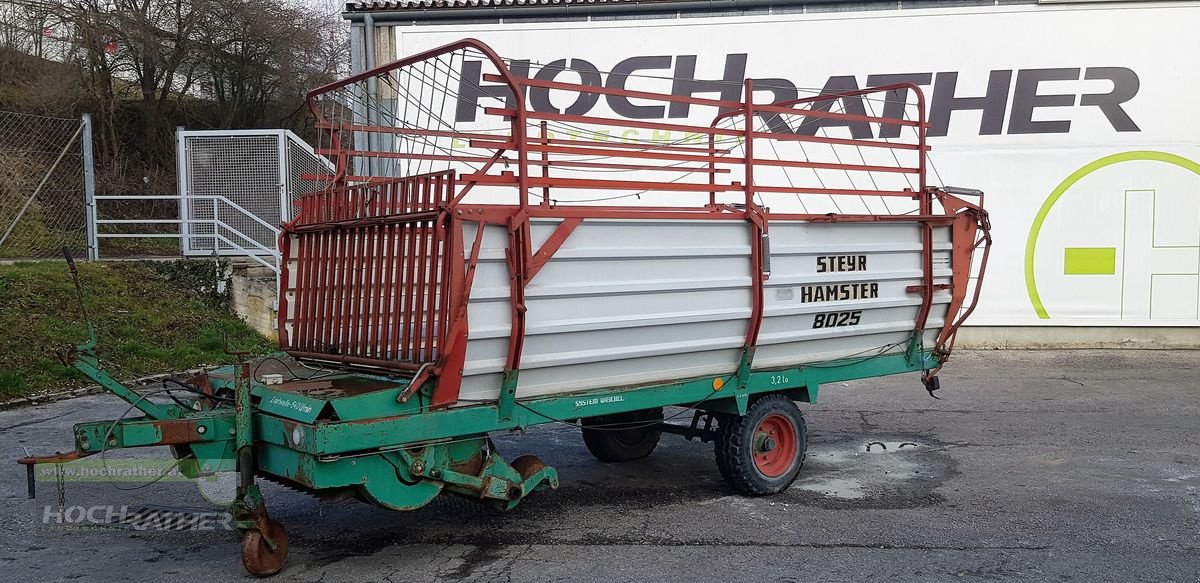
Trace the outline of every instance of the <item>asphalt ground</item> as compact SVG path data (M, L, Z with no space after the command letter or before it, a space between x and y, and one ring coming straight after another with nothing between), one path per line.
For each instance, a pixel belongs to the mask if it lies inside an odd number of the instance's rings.
M574 428L550 425L495 439L507 459L533 452L560 471L561 488L536 494L506 513L453 497L409 513L391 512L353 501L328 504L269 483L263 488L271 515L287 525L292 558L278 581L968 581L1200 581L1200 351L1131 351L995 352L958 353L942 374L942 400L929 399L914 374L823 386L819 404L804 406L810 433L809 455L800 478L788 492L766 499L737 496L721 481L713 461L712 446L667 435L652 457L616 466L593 461ZM191 514L203 528L161 531L136 520L148 508L192 508L219 516L229 482L197 484L169 478L137 489L149 479L79 481L64 476L61 516L56 474L39 476L37 500L27 500L25 471L14 463L0 477L5 501L0 533L0 580L27 583L46 581L244 581L237 534L219 527L220 519ZM113 396L89 396L0 412L0 460L68 448L73 422L116 418L127 408ZM162 462L164 451L145 450L106 457L118 469Z

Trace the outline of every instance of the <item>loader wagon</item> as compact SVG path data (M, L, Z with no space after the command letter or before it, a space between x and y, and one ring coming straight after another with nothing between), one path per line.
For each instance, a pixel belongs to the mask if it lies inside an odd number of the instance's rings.
M419 508L446 491L508 508L538 489L558 487L557 472L532 455L505 461L487 435L549 423L578 424L588 450L602 462L624 462L648 456L664 432L715 443L716 467L732 489L749 496L779 494L797 478L806 453L805 421L795 402L814 402L822 384L913 371L932 394L958 328L975 304L991 238L980 191L927 183L926 120L922 90L912 83L805 96L750 79L715 98L663 89L664 79L624 69L616 86L562 61L541 67L563 75L525 77L483 43L469 39L416 55L314 90L307 97L329 166L303 174L309 191L295 198L297 213L282 227L278 355L249 359L170 386L189 395L166 403L127 388L104 372L92 341L67 354L67 361L145 415L76 425L74 452L20 460L26 464L63 462L113 449L167 444L187 474L240 473L234 512L246 570L261 577L279 572L287 557L284 527L269 518L256 479L264 478L320 494L351 496L395 511ZM666 406L672 415L691 423L663 422Z

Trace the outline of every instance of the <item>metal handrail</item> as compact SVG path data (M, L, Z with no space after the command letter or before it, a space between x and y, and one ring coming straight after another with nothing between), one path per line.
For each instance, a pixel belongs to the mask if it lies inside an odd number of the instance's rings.
M236 249L243 252L244 255L273 271L278 279L280 273L280 269L278 264L279 260L279 256L275 254L276 263L272 264L267 262L257 255L248 253L247 250L226 237L218 233L214 233L210 235L197 235L203 237L211 237L218 239Z
M281 256L277 250L273 250L246 236L222 221L217 220L187 221L191 224L210 225L223 228L233 233L251 243L251 247L262 252L256 253L217 232L205 234L193 234L183 235L176 233L98 233L97 238L160 238L217 239L229 245L241 254L269 268L278 273ZM274 264L269 263L262 259L260 255L266 255L275 260ZM178 223L183 222L176 220L172 222ZM105 224L101 222L97 224Z
M199 239L211 239L226 244L240 255L248 258L271 270L279 278L281 256L278 249L266 246L216 217L214 212L214 219L94 219L95 225L165 224L188 225L208 225L213 227L213 233L198 234L189 229L176 233L97 233L96 238L178 238L181 242ZM279 227L272 225L233 201L222 195L205 195L183 196L178 195L110 195L96 196L94 200L174 200L181 203L185 200L209 200L227 205L240 214L251 219L269 231L274 241L280 233ZM217 229L223 229L247 243L246 245L240 244L220 233ZM265 261L260 255L269 255L273 262Z
M272 249L247 236L219 219L214 219L203 222L207 223L210 222L217 226L225 229L250 242L255 247L263 251L268 255L272 256L278 261L280 257L280 252L276 249ZM247 251L242 246L234 246L241 251ZM195 236L204 237L209 235L193 235Z
M104 195L95 197L96 201L105 200L204 200L214 200L228 204L236 210L257 222L268 229L277 236L281 230L277 227L272 225L226 197L219 195L190 195L186 196L176 195L150 195L146 196L126 195ZM104 224L110 220L96 219L96 224ZM179 222L200 222L198 221L187 221L179 220Z

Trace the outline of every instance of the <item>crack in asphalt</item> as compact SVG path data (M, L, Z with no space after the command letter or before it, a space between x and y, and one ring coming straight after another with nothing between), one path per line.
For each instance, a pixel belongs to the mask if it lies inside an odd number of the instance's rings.
M44 418L36 419L14 424L9 426L0 427L0 434L10 430L39 424L49 421L52 421L74 413L74 411L63 413L64 414Z

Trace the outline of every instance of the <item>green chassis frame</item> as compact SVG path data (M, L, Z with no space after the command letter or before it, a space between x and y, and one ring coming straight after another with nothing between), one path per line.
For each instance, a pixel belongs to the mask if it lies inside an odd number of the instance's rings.
M397 510L420 508L445 490L511 507L534 490L558 486L556 470L521 458L509 464L492 452L487 434L554 422L669 406L690 406L710 413L744 414L752 394L782 393L797 401L815 402L820 384L933 369L943 359L922 347L920 335L915 333L902 353L871 355L768 371L750 371L753 349L744 349L740 365L732 374L642 386L608 388L550 397L515 400L518 371L507 371L498 402L431 410L428 405L429 382L409 399L403 396L410 380L358 372L339 373L325 378L375 383L377 390L323 399L251 381L248 362L211 371L207 379L213 392L233 396L236 407L200 408L200 399L189 403L193 408L154 403L116 381L101 369L93 340L77 348L69 361L75 368L146 414L140 418L81 423L74 427L76 453L82 457L110 449L171 445L185 475L192 476L239 469L239 457L257 473L312 490L351 490L362 499ZM254 516L266 513L252 475L245 472L234 511L241 527L252 530Z

